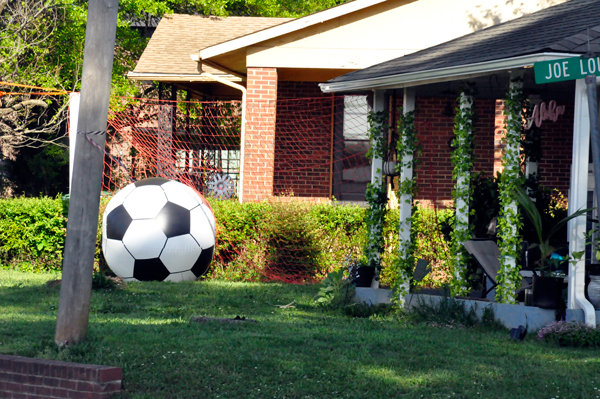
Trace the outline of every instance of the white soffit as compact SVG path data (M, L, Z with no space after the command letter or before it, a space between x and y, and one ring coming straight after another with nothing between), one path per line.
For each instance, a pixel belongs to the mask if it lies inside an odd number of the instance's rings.
M303 17L270 28L219 44L208 47L200 51L200 59L207 59L246 47L277 37L334 19L387 1L389 0L356 0Z
M323 93L366 90L375 89L387 89L409 87L454 80L470 78L495 72L531 66L536 62L547 61L563 58L574 57L579 57L581 54L561 53L540 53L529 55L465 65L394 75L343 82L320 83L319 85Z

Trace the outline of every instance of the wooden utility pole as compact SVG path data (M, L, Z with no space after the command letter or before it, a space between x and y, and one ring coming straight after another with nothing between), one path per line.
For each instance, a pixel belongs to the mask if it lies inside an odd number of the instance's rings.
M60 346L80 342L87 337L93 268L102 178L104 153L88 141L84 135L80 135L77 140L70 198L69 211L58 315L55 342ZM81 97L77 132L104 132L107 127L108 110L117 22L118 0L89 0L83 67ZM87 136L101 148L105 147L105 134L91 134Z

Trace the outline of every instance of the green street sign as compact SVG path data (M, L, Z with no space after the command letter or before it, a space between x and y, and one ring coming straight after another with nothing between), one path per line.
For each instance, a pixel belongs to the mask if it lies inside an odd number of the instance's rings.
M535 82L539 84L548 83L571 80L582 79L589 75L593 75L600 76L600 57L583 58L577 57L568 58L534 63Z

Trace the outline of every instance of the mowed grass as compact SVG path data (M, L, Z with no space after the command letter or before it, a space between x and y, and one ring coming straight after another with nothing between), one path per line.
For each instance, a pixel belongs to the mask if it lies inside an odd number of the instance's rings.
M443 328L411 323L400 314L366 319L351 318L315 307L313 299L319 287L271 284L206 281L190 283L131 283L124 289L93 292L88 340L79 346L58 350L53 341L60 288L48 288L45 283L61 276L49 274L31 274L2 270L0 274L0 353L123 367L125 398L486 398L600 398L600 350L561 348L540 343L531 335L523 343L509 342L508 332ZM254 319L259 323L221 324L190 324L191 316L234 317L238 315ZM297 307L284 309L274 306L292 303Z

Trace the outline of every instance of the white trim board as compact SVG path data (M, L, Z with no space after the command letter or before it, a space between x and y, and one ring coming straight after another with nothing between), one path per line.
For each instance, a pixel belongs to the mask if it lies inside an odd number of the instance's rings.
M535 62L548 61L555 59L571 57L579 57L581 54L561 53L541 53L471 64L394 75L343 82L328 82L319 84L322 92L327 93L347 91L357 91L375 89L383 89L400 88L416 86L440 82L471 78L488 74L492 72L507 71L511 69L532 66Z

